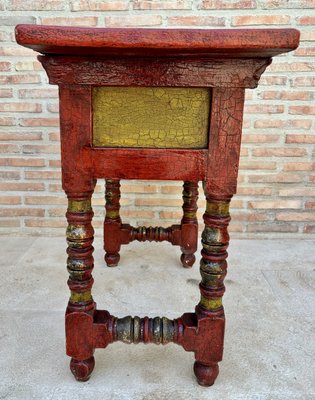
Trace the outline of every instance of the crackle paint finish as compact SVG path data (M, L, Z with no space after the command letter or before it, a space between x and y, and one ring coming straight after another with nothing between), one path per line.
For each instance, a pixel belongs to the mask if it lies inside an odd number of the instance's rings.
M66 312L66 352L71 357L70 368L76 379L82 381L88 380L95 365L94 355L95 348L104 348L118 340L129 343L177 344L195 355L194 372L200 385L211 386L217 377L223 352L225 317L222 299L225 291L224 280L226 275L229 239L228 227L230 220L229 205L236 188L240 151L245 88L255 88L261 75L270 63L273 56L296 49L299 42L299 32L291 29L207 29L203 30L171 29L101 29L28 25L21 25L16 28L17 43L43 53L39 58L47 73L50 83L59 84L62 169L62 184L68 199L67 222L69 287L71 295ZM118 265L120 246L134 241L167 241L180 247L182 265L189 268L194 264L197 245L197 216L198 181L202 180L207 204L203 218L205 227L202 234L200 300L193 311L172 320L165 317L115 317L105 310L98 310L92 295L94 258L91 198L98 178L106 179L104 237L105 260L108 266ZM120 205L120 179L183 180L183 216L180 224L166 228L156 227L134 227L122 223L119 213Z
M93 145L99 147L181 148L206 148L208 141L210 98L210 89L199 88L125 87L94 87L92 92L93 116Z

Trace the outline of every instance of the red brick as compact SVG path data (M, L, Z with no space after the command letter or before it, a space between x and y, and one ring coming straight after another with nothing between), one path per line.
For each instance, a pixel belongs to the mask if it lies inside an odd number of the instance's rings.
M276 214L276 220L281 221L294 221L298 222L315 221L315 213L313 212L281 212Z
M133 3L133 9L138 10L185 10L190 9L192 8L190 0L134 0Z
M312 120L302 119L295 119L293 120L287 120L286 123L285 127L288 129L301 129L308 130L311 128L312 124Z
M297 20L298 24L303 25L315 25L315 16L304 16L297 18Z
M0 217L11 217L16 216L14 217L27 216L34 216L43 217L45 213L46 212L42 209L34 208L28 208L25 207L21 208L0 208Z
M20 172L18 171L13 171L3 170L5 171L0 171L0 179L5 180L19 180L20 178Z
M237 195L240 196L271 196L272 194L272 190L271 188L263 187L242 187L238 186L237 191Z
M255 213L251 212L233 212L233 220L247 222L267 221L269 221L271 220L271 216L266 213L262 213L256 212Z
M282 86L286 85L288 78L285 76L265 76L263 75L260 80L259 83L260 87L262 85L273 86L278 85Z
M34 220L30 219L26 219L24 222L26 227L30 227L47 228L65 228L66 226L66 221L62 220L52 220L50 219L46 220L42 219ZM93 225L95 225L94 222Z
M169 17L168 20L168 25L173 26L173 25L180 26L225 26L225 18L221 17L205 16L175 16L173 17Z
M3 47L0 47L0 56L12 56L19 57L30 56L34 57L34 51L28 48L22 47L20 46L19 48L17 45L13 46L9 45L7 45Z
M271 72L311 72L315 70L315 63L309 62L290 62L292 63L287 62L283 62L283 63L275 61L275 62L271 64L268 68L268 71Z
M67 204L67 200L65 196L60 197L56 196L29 196L25 197L25 204L32 205L49 205L62 204L66 205Z
M313 187L305 187L301 188L297 188L281 189L279 191L279 196L288 197L286 196L297 197L311 197L315 196L315 188Z
M42 133L40 132L0 132L0 141L13 141L11 140L18 141L26 141L41 140L42 138Z
M160 211L159 213L159 217L162 219L173 220L180 221L180 220L182 217L182 212L178 211Z
M0 71L9 71L11 68L11 63L6 61L0 61Z
M41 70L43 69L41 65L38 61L34 61L26 60L24 61L20 61L15 64L15 70L18 71L28 71Z
M60 184L49 184L49 187L48 188L50 192L63 192L62 187L62 185ZM97 192L97 190L94 191Z
M24 175L25 177L25 179L42 180L60 180L61 178L61 172L57 171L25 171Z
M140 184L125 183L127 184L123 184L121 188L122 193L157 193L158 190L156 185L148 184Z
M47 88L43 88L41 89L23 89L19 90L19 98L45 98L43 99L50 98L57 98L58 96L58 89L55 88L51 89Z
M232 20L231 25L234 26L238 26L265 25L283 25L290 24L290 16L282 15L249 15L245 16L240 16L232 17Z
M271 200L267 201L250 201L247 206L251 209L299 209L301 206L301 201L297 200Z
M15 205L20 204L22 203L21 198L20 196L0 196L0 204L4 204Z
M295 50L293 54L294 56L307 57L314 56L315 54L315 47L301 47L296 50Z
M47 110L50 112L54 113L58 113L59 111L59 104L57 103L50 103L48 104L47 105Z
M22 152L26 154L52 154L59 154L60 150L60 146L58 145L23 145L22 148Z
M289 114L298 115L314 115L315 113L315 106L301 105L303 106L289 106Z
M250 105L246 105L245 108L244 112L246 113L261 114L276 114L283 113L284 111L284 106L282 105L274 105L256 104L252 104Z
M49 140L52 141L58 141L59 143L60 139L60 133L58 132L50 132L49 135Z
M13 97L13 93L12 89L1 89L0 87L0 98L8 98Z
M10 13L10 15L4 16L0 16L0 26L9 26L13 27L18 24L35 24L36 22L36 17L27 15L25 15L25 13L22 15L15 13Z
M41 82L40 75L34 74L30 74L28 75L12 75L0 76L0 83L3 84L10 84L8 85L15 84L26 84L37 83Z
M305 205L305 209L315 209L315 201L311 201L313 202L306 202Z
M64 10L65 6L65 2L64 1L56 0L50 0L48 1L40 0L24 1L18 0L11 0L7 1L7 10L16 11L43 11L60 10Z
M22 167L26 166L27 167L31 167L44 166L45 164L45 160L40 158L24 158L18 157L20 158L0 158L0 166L11 166Z
M303 31L305 30L301 31L301 35L300 38L301 42L306 41L314 41L315 39L315 31Z
M280 174L250 175L248 177L248 181L251 183L294 183L301 182L302 178L300 174L286 174L282 173Z
M131 15L129 16L121 16L123 17L111 16L105 17L105 25L108 27L126 27L149 26L158 26L162 24L162 17L159 15Z
M315 144L315 135L297 135L290 134L286 135L286 143L300 143L311 144ZM314 108L315 110L315 107Z
M7 228L20 227L20 221L16 218L12 220L8 220L6 219L0 220L0 227L3 228Z
M276 162L271 162L251 161L245 161L241 160L240 165L240 169L243 170L275 170L277 166Z
M41 104L33 103L13 103L15 102L10 103L6 102L7 103L0 103L0 112L24 112L37 113L42 111Z
M120 213L122 217L133 218L154 218L154 212L150 210L143 210L137 209L131 210L125 209L121 209Z
M244 134L242 138L242 143L274 143L279 141L280 137L280 135L276 135L268 134L267 135L263 134Z
M257 128L264 128L262 129L271 128L282 128L285 126L285 122L282 120L267 119L265 120L256 120L254 123L254 127Z
M308 8L315 8L315 5L313 0L264 0L262 3L262 8L265 9L277 9L286 8L290 9L301 8L307 9Z
M285 163L283 167L284 171L314 171L315 169L315 162L295 162L293 163Z
M0 115L0 126L11 126L15 125L15 118L9 117L1 117Z
M59 160L49 160L49 167L60 168L61 168L61 161Z
M0 153L18 153L20 150L19 146L14 144L8 144L4 143L3 145L1 142L0 147Z
M213 9L211 10L220 9L251 9L256 8L256 1L254 0L203 0L200 5L199 8L204 9Z
M261 99L268 100L298 100L309 101L313 99L314 99L314 94L310 91L263 91L258 94L258 95Z
M24 118L26 119L21 119L19 124L22 126L27 127L46 126L50 127L59 126L59 119L57 118Z
M71 2L71 10L74 11L121 11L128 10L129 6L129 1L127 0L120 1L110 0L101 1L81 0L76 0Z
M45 187L43 183L32 183L34 182L26 183L17 182L15 183L0 183L0 190L3 191L41 191L45 190Z
M63 208L51 208L46 211L48 211L48 215L52 217L64 217L66 212L66 206Z
M182 205L182 199L180 198L175 199L161 198L139 198L135 199L135 205L138 206L150 206L177 207L181 207Z
M97 17L87 16L85 17L42 17L42 24L45 25L53 25L72 26L93 27L97 26L98 19Z
M298 157L302 156L307 155L307 153L306 149L302 148L258 148L253 150L252 152L254 156L263 157L274 157L272 156L281 157Z
M300 76L302 77L297 77L290 80L291 86L296 87L311 87L315 86L315 77L311 76Z

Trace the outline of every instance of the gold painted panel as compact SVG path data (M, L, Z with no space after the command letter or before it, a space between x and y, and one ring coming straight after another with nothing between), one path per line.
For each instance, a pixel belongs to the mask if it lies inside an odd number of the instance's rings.
M164 88L142 87L93 87L93 145L99 147L129 147L152 148L206 148L208 140L210 98L210 90L203 88Z

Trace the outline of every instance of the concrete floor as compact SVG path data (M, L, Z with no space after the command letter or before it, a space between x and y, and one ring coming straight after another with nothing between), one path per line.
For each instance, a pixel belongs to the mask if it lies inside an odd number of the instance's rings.
M229 272L226 281L227 290L224 301L227 320L224 361L220 364L220 375L212 388L204 388L197 385L192 371L193 355L172 344L166 346L113 344L106 349L96 349L96 366L90 381L86 383L76 382L70 373L64 347L64 311L68 296L64 238L1 237L1 270L0 290L1 294L0 355L0 399L20 399L61 400L65 399L158 400L210 399L257 400L306 400L315 399L314 357L315 353L314 324L315 297L314 292L315 241L274 240L270 241L246 240L232 240L229 253ZM95 274L94 297L100 309L107 309L119 318L126 315L179 317L183 312L192 311L199 298L199 273L197 264L190 270L181 269L178 259L180 251L167 243L134 243L121 249L121 265L114 269L104 267L101 238L97 238L95 246Z

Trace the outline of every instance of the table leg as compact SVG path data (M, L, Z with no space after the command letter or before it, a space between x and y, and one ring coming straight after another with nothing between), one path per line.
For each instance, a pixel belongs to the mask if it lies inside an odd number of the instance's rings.
M120 233L121 223L121 219L119 214L120 206L120 180L106 180L105 189L105 197L106 203L105 205L106 213L104 225L104 239L105 261L108 267L112 267L117 266L120 259L119 253L121 245Z
M68 282L71 293L66 313L66 340L67 354L71 357L70 368L73 374L77 380L84 381L88 380L94 368L94 347L88 343L83 343L83 334L85 327L86 321L92 321L96 306L92 297L91 290L93 283L92 271L94 265L93 254L93 240L94 231L91 223L93 215L91 204L91 199L92 193L77 195L68 194L68 209L66 215L68 223L67 234L68 252L67 267L70 276Z
M211 319L211 327L208 332L210 341L210 345L207 344L203 349L199 349L194 366L194 372L200 385L209 386L213 384L219 372L218 361L222 360L224 332L224 309L222 303L222 297L225 290L224 283L227 267L227 248L229 243L228 226L230 220L229 207L231 196L221 197L206 195L207 203L206 210L204 217L205 226L202 235L202 258L200 264L200 271L202 279L200 285L201 298L199 303L196 307L196 312L198 320Z
M195 253L197 249L198 227L198 222L196 214L197 210L198 190L198 182L185 181L183 187L183 191L182 195L183 201L183 217L181 221L181 232L182 230L181 249L182 253L181 258L181 262L184 267L189 268L194 264L195 260Z

